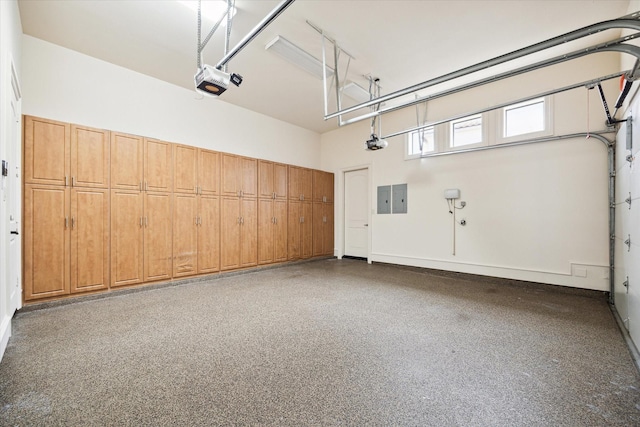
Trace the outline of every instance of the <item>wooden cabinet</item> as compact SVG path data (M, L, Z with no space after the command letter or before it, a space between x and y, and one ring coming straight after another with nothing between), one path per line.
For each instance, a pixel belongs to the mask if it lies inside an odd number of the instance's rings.
M144 142L142 137L112 132L111 135L111 189L142 190L144 175L144 165L143 160Z
M153 193L149 192L144 194L144 211L143 215L144 243L143 257L144 261L144 281L166 280L172 278L172 197L170 193Z
M214 195L219 195L220 179L220 153L213 151L181 145L175 145L174 170L174 192Z
M142 283L144 279L144 231L143 227L144 195L138 190L126 190L116 189L111 191L111 287Z
M333 204L315 202L313 205L313 256L333 255L334 249L334 208Z
M260 160L258 161L258 195L260 198L281 199L286 199L288 190L287 185L287 165Z
M82 292L106 289L109 283L109 195L107 189L72 189L56 186L26 184L24 202L25 237L24 244L24 277L25 301Z
M174 215L173 238L173 273L174 277L178 277L192 275L197 272L197 235L198 215L197 196L194 194L174 194Z
M109 216L110 212L109 205L109 190L94 188L73 188L71 193L70 222L69 220L71 250L70 267L70 292L75 293L107 289L109 285Z
M26 116L24 116L24 183L66 186L69 185L70 173L70 124Z
M333 203L334 199L334 174L332 173L317 170L313 170L313 201L316 202Z
M289 201L288 206L288 259L293 260L301 258L308 258L312 256L313 252L313 244L312 240L313 226L313 204L307 202Z
M258 190L257 185L257 175L258 171L257 164L257 159L242 157L223 153L221 156L221 195L253 198L257 197Z
M197 148L183 145L175 145L174 152L174 192L189 193L196 194L197 180Z
M214 151L199 149L198 152L198 193L202 195L220 195L220 153Z
M288 166L288 194L289 200L305 201L312 202L313 190L313 177L312 170L310 169L293 166Z
M71 143L70 164L71 166L70 179L72 187L93 188L109 189L109 172L110 161L110 132L104 130L75 125L71 125Z
M144 138L144 177L143 188L145 191L160 192L172 192L172 181L173 175L172 171L173 163L173 144L166 142L152 139Z
M24 175L25 183L91 188L109 188L109 131L74 125L48 120L25 116L24 127Z
M24 188L24 293L25 301L41 298L51 297L69 294L70 290L70 276L69 261L70 257L69 208L70 189L60 186L53 186L26 184Z
M203 194L198 197L198 222L197 249L197 269L198 273L212 273L220 270L220 197Z
M287 260L287 201L274 199L258 199L258 264L267 264L277 262L282 262Z
M249 199L234 197L222 197L221 202L221 270L227 270L257 265L257 201L254 199Z

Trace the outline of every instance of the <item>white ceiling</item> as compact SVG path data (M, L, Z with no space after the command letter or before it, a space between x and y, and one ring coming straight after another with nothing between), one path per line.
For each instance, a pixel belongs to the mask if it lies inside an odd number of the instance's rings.
M383 94L388 93L592 23L625 15L629 4L628 0L550 1L483 1L479 0L461 1L363 1L297 0L229 63L229 71L241 74L245 80L239 88L233 86L220 97L220 102L228 102L321 133L338 127L334 120L323 121L322 82L264 49L265 44L279 34L321 58L321 37L305 21L310 20L339 42L340 46L356 58L351 64L349 77L366 86L361 75L369 74L381 79ZM196 17L194 12L172 0L154 1L18 0L24 33L192 90L196 69ZM234 19L231 41L232 47L280 2L272 0L236 0L237 13ZM204 62L215 65L223 56L224 29L220 28L204 50ZM608 31L570 44L562 49L568 51L618 37L619 33ZM204 21L203 33L207 34L213 23Z

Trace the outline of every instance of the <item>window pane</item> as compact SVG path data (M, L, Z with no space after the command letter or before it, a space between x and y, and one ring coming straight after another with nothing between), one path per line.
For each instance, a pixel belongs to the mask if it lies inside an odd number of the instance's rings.
M452 147L458 147L482 142L482 116L475 116L475 117L458 121L452 123L451 127L452 139Z
M515 136L529 133L545 131L545 111L544 100L539 100L532 103L515 105L504 109L505 137Z
M430 127L422 130L413 132L410 134L409 155L416 155L426 153L433 152L435 148L435 136L434 127ZM420 146L422 141L422 147Z

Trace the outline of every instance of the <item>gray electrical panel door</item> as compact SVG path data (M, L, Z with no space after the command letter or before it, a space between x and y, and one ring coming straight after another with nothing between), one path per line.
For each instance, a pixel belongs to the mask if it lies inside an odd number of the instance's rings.
M377 214L391 214L391 186L378 186L377 189Z
M407 213L407 184L392 185L392 213Z

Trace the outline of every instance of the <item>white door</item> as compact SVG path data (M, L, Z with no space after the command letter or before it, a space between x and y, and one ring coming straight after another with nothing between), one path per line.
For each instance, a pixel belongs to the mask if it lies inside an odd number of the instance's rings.
M8 218L8 240L6 257L7 267L7 295L9 315L21 307L21 249L20 223L21 213L20 177L21 153L21 117L20 92L19 85L13 65L11 63L11 84L12 88L10 95L11 123L8 130L9 136L9 143L6 149L8 165L8 173L5 179L7 201L6 205Z
M344 202L345 210L345 247L344 256L350 256L368 258L368 251L369 243L368 239L369 211L369 194L368 169L361 169L359 170L345 172L345 198Z

